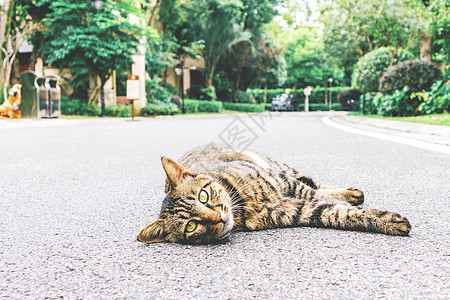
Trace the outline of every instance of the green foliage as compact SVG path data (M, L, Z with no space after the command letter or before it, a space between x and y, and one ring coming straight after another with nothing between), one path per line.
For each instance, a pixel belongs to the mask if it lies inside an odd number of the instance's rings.
M360 96L359 105L359 111L363 113L363 104L364 106L364 113L367 114L376 114L377 112L377 107L374 100L375 97L380 97L383 95L380 93L365 93Z
M427 114L446 113L450 112L450 81L444 82L446 81L437 81L432 85L430 92L425 92L417 93L413 96L420 97L424 100L423 101L418 109L422 114Z
M124 118L131 117L131 105L107 105L106 108L106 114L107 116L116 117L122 117Z
M196 113L198 112L199 102L201 101L195 100L185 99L185 107L186 113Z
M449 40L450 32L450 6L447 0L430 0L427 10L430 16L430 26L431 32L433 36L432 55L432 60L439 63L448 65L450 62L450 38Z
M139 11L133 0L108 0L104 2L100 11L96 12L89 1L81 0L55 0L50 2L51 12L47 14L44 22L48 29L44 33L44 44L41 50L48 63L64 68L71 68L72 81L86 89L90 71L101 78L101 89L107 80L112 74L113 70L126 70L132 64L132 56L138 47L142 33L142 28L128 20L129 14L139 15Z
M309 103L325 103L325 91L326 91L324 87L319 86L314 88L309 98ZM253 95L257 103L263 103L265 90L263 89L248 89L246 92ZM285 93L285 89L267 89L267 103L271 103L273 98L274 98L278 95ZM331 88L332 94L332 99L333 99L332 103L337 103L337 95L342 91L350 89L350 87L342 87L336 86ZM303 103L305 97L303 93L303 89L299 89L297 90L291 90L290 93L292 93L297 102ZM329 89L328 87L327 92L329 98Z
M443 74L437 67L427 62L415 60L408 60L400 63L392 67L386 72L383 75L380 80L380 85L379 90L384 93L391 93L397 90L403 90L404 87L408 87L411 92L418 92L424 90L429 90L435 81L442 79Z
M205 100L210 100L214 101L217 98L214 86L211 86L201 89L201 92L200 99Z
M150 78L161 77L162 73L169 67L175 66L176 62L174 50L177 46L174 38L167 34L159 35L158 31L152 27L148 27L146 34L146 47L145 58L146 64L145 68Z
M141 108L140 113L141 116L148 116L167 115L173 115L179 112L179 109L175 104L171 103L159 102L155 102L157 103L150 103L146 105L147 106Z
M235 99L237 103L248 103L252 104L257 102L256 101L254 96L252 93L248 93L243 91L237 91L235 95Z
M382 47L368 53L359 59L354 68L354 71L352 77L352 87L359 89L364 93L369 92L377 92L379 87L379 81L383 74L388 68L392 57L392 53L390 49L385 47ZM393 63L394 65L400 62L412 59L414 55L408 51L401 49L399 49L396 55Z
M185 108L187 113L206 112L217 113L221 113L223 109L223 103L219 101L209 101L201 100L189 99L185 99Z
M148 103L165 102L169 102L170 96L170 92L165 88L160 85L156 79L152 79L150 80L146 80L145 83L147 101Z
M418 36L420 31L426 30L426 21L423 19L416 1L390 0L343 0L341 1L323 2L322 13L322 21L325 25L324 30L324 38L325 50L329 58L334 61L340 66L345 67L347 71L352 69L359 58L379 47L406 48L411 40Z
M397 90L392 94L389 95L379 94L374 98L374 102L377 107L378 113L384 116L411 116L417 114L418 103L412 100L410 96L411 94L410 90L406 85L401 91Z
M323 39L319 34L319 29L311 27L300 27L290 31L284 32L278 36L277 41L283 49L284 57L286 61L287 79L285 85L289 87L302 89L307 86L312 86L321 85L324 81L330 77L334 77L334 82L339 85L344 83L344 74L337 68L325 60Z
M329 105L327 105L320 103L313 103L309 104L309 111L328 111L329 109ZM334 103L333 105L332 103L332 110L335 111L342 111L343 109L342 105L338 103ZM298 105L298 110L300 111L304 111L304 105L303 103Z
M265 105L263 104L253 104L241 103L237 103L223 102L223 105L224 109L233 111L248 112L264 112L265 110Z
M228 49L235 44L250 38L250 33L244 30L240 19L242 3L236 0L223 1L219 0L194 0L186 2L185 8L187 13L187 32L191 41L197 41L202 40L204 47L200 50L205 63L205 69L204 73L205 81L205 86L209 87L212 86L212 80L214 76L216 66L219 60Z
M213 102L207 101L201 101L199 102L198 111L200 112L204 112L221 113L223 108L223 106L222 102L218 101L211 101Z
M178 95L178 91L176 87L169 83L167 82L165 82L161 84L161 87L165 88L171 95Z

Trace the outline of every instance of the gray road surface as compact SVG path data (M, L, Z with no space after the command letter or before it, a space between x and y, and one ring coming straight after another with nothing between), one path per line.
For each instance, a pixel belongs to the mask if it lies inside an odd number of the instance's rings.
M317 114L285 114L265 118L264 124L258 117L249 118L245 116L185 117L148 119L133 123L117 120L62 126L0 129L0 299L251 299L448 299L450 292L449 194L450 188L450 156L340 131L323 124ZM189 246L165 243L146 245L136 242L136 235L142 228L157 217L163 195L164 174L160 164L160 155L176 159L193 147L213 142L246 145L291 165L322 183L330 185L359 187L367 193L364 207L391 210L408 217L413 227L411 237L407 238L368 233L310 228L293 228L234 234L228 243L219 245Z

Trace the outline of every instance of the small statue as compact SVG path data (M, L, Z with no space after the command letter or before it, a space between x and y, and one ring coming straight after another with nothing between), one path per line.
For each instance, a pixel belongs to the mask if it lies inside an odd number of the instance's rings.
M0 117L4 117L12 119L17 119L21 118L20 103L21 105L21 89L22 85L20 84L15 84L9 91L9 95L7 100L1 105L0 106Z

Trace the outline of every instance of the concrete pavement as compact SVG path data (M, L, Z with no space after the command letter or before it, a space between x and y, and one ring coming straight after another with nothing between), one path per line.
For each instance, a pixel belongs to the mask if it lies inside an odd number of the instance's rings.
M449 209L448 201L450 160L448 155L338 130L321 123L322 114L287 113L266 115L224 115L171 117L146 119L133 123L118 119L71 120L52 123L45 122L47 126L10 127L0 130L0 142L2 153L0 185L0 299L295 299L446 299L450 293L449 276ZM291 228L232 234L230 242L218 245L190 246L165 243L145 245L135 241L140 229L157 218L163 197L164 175L160 162L161 155L177 159L189 149L210 143L246 143L247 147L267 154L278 161L286 163L324 184L338 186L354 186L364 190L366 198L363 207L390 210L408 217L413 227L410 237L405 238L376 234L315 228Z

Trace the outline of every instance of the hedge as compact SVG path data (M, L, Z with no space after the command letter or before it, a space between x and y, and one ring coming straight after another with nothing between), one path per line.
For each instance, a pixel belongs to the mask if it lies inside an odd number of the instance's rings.
M317 86L313 90L309 98L309 103L324 103L325 99L325 87ZM257 103L263 103L264 99L264 95L265 89L247 89L247 93L252 93ZM276 97L276 96L285 92L285 89L267 89L267 103L271 103L272 99ZM337 95L342 91L347 90L352 88L350 87L342 87L336 86L331 88L332 94L332 103L337 103ZM296 102L300 104L304 102L305 97L302 90L291 90L290 93L294 94L294 99L296 99ZM328 97L330 91L328 87L327 91Z
M123 105L110 105L106 106L106 114L107 116L118 117L131 117L131 106Z
M221 113L223 109L223 105L222 102L218 101L210 101L191 99L186 99L185 102L185 108L187 113L208 112L217 113Z
M178 107L175 104L171 103L158 102L156 103L150 103L146 105L147 106L141 108L140 113L141 116L147 116L166 115L172 115L178 113L179 111Z
M233 111L248 112L264 112L265 110L265 105L263 104L255 104L239 103L223 102L223 105L224 109Z
M310 103L309 106L309 111L328 111L330 106L322 103L316 104L318 103ZM342 111L343 109L342 105L338 103L333 103L332 106L332 110L335 111ZM299 104L298 106L298 110L300 111L304 111L304 104Z

